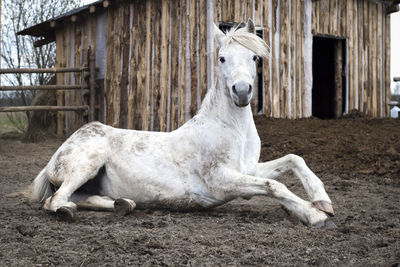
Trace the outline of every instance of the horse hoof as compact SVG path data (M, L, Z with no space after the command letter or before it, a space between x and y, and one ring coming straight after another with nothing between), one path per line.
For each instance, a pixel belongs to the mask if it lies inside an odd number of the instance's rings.
M333 229L337 228L337 227L333 221L329 219L327 219L327 220L316 223L314 226L319 229L325 229L330 230L328 229Z
M59 220L63 221L70 222L74 221L75 217L75 211L73 208L69 207L61 207L56 210L56 215Z
M136 206L128 201L128 200L120 198L114 201L114 209L117 214L121 216L124 216L132 212L135 207Z
M333 208L331 204L325 201L317 201L313 202L314 207L324 212L330 216L334 216L334 213Z

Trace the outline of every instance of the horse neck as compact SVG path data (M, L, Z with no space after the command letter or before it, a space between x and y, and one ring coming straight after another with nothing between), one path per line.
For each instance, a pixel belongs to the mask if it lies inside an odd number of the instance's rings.
M223 78L219 77L216 84L214 88L210 88L204 100L201 108L198 114L202 114L209 118L216 118L237 131L241 132L241 134L245 135L250 127L254 125L253 118L250 105L243 107L237 107L233 102L229 94L229 90Z

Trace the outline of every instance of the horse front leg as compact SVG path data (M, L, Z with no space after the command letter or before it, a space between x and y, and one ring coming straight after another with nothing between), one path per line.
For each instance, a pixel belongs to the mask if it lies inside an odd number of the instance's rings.
M302 199L293 193L283 184L275 180L262 178L243 174L233 169L223 168L221 171L220 179L215 180L214 188L218 188L219 194L215 196L220 199L224 198L231 199L242 197L247 198L259 195L263 195L275 198L289 211L302 221L305 225L314 226L318 228L333 228L337 226L329 219L326 213L318 209L310 202Z
M329 215L333 216L334 212L332 207L332 203L324 188L324 185L320 179L309 169L304 160L304 159L296 155L290 154L278 159L263 163L258 163L257 165L256 176L265 178L274 179L288 171L292 171L301 181L309 198L315 207L325 212Z

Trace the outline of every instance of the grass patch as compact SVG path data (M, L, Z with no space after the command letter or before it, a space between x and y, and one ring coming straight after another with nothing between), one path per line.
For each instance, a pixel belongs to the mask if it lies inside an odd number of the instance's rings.
M18 112L8 113L0 112L0 133L13 132L13 131L20 132L25 132L26 128L27 128L28 120L25 112Z

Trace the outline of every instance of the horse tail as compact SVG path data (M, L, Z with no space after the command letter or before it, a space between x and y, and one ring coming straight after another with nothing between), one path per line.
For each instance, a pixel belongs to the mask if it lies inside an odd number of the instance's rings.
M47 198L51 196L55 191L54 188L47 178L46 168L44 168L37 176L32 183L28 188L22 191L9 194L8 197L20 197L28 199L33 202L33 201L38 202L42 202Z

